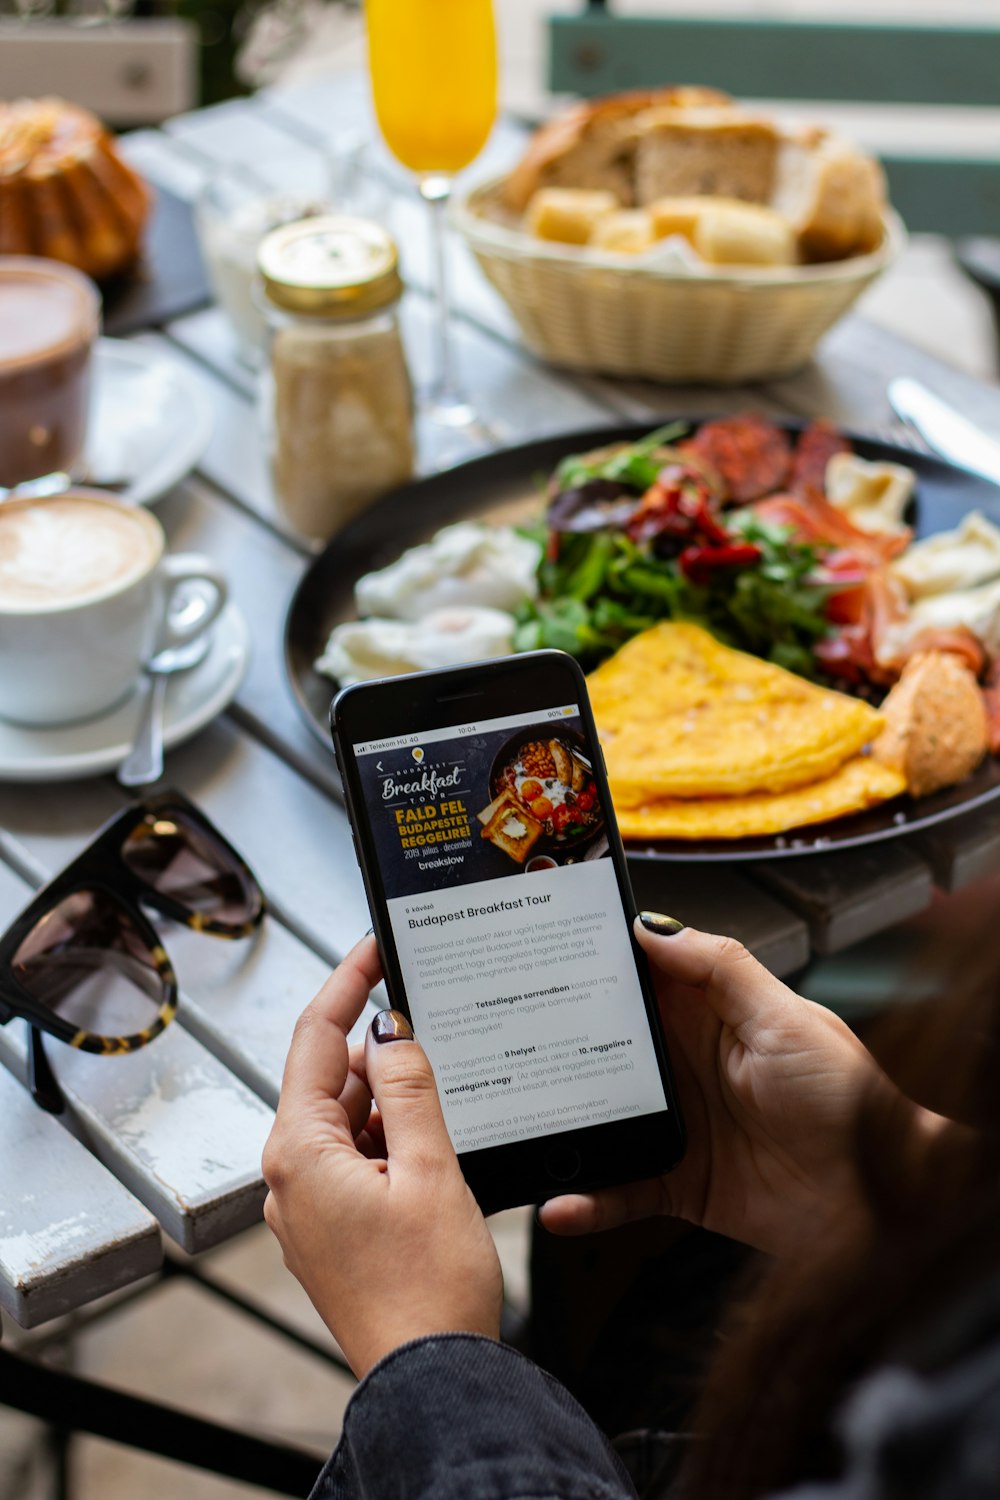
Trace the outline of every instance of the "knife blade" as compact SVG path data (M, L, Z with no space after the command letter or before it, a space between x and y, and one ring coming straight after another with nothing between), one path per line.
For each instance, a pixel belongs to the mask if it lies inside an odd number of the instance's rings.
M888 399L897 415L916 429L930 447L943 457L1000 485L1000 443L983 433L966 418L917 381L899 376L888 385Z

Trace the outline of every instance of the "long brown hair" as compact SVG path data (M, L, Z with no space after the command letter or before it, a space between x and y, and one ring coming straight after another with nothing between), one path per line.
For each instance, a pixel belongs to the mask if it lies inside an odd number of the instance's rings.
M699 1500L751 1500L802 1480L831 1478L840 1468L840 1452L830 1419L852 1384L881 1361L894 1358L922 1371L947 1362L968 1335L962 1303L979 1297L981 1334L1000 1334L1000 1316L988 1327L983 1289L1000 1269L1000 938L966 911L939 967L955 975L954 987L929 1002L893 1013L864 1039L907 1096L965 1126L944 1132L917 1172L906 1168L898 1153L898 1122L873 1106L857 1121L857 1157L874 1227L854 1240L820 1246L794 1263L775 1263L737 1298L693 1424L702 1439L694 1445L680 1491ZM993 915L1000 886L993 886L982 905Z

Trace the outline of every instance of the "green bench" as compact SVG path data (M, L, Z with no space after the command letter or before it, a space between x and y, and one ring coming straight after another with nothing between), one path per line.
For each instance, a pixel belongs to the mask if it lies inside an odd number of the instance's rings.
M722 88L738 96L763 99L1000 107L1000 18L967 25L896 24L786 19L616 15L607 4L591 3L581 14L560 14L549 18L551 51L550 86L556 91L588 96L667 83L702 83ZM1000 235L1000 129L991 122L992 142L985 126L974 150L952 155L945 136L935 149L878 151L887 171L891 199L912 231L932 231L954 238L966 235Z

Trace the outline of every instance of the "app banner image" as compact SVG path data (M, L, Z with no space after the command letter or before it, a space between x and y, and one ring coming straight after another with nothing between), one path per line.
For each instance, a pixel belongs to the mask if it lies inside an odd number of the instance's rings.
M608 854L604 817L591 767L591 757L578 715L562 708L554 722L539 715L537 721L512 728L509 720L433 732L426 739L357 756L383 883L389 899L522 873L533 874Z

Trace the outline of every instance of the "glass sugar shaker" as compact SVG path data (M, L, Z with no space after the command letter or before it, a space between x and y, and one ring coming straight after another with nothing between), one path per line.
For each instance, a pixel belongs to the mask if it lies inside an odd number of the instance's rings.
M412 476L414 465L413 396L397 317L402 288L395 241L379 224L359 218L330 215L287 225L265 236L258 251L258 266L269 331L270 357L261 379L261 416L278 502L292 528L304 537L323 541L375 499Z

